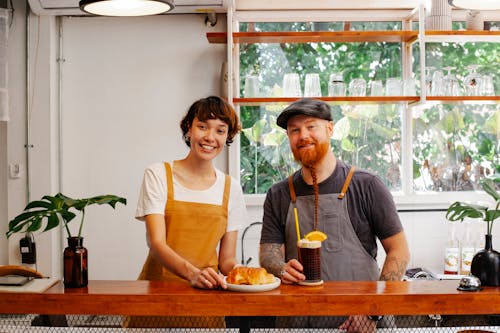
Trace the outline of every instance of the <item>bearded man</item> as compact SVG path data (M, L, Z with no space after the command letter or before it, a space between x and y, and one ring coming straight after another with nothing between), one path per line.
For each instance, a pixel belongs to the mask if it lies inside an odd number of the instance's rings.
M267 194L264 206L263 225L260 243L260 265L280 278L284 284L294 284L304 280L303 267L297 259L297 235L294 208L298 211L299 230L302 236L313 230L321 231L329 237L321 245L321 274L323 280L350 281L385 280L402 280L410 257L406 238L391 194L380 178L369 172L355 168L336 158L331 149L330 141L334 128L330 106L320 100L302 99L288 106L277 118L277 124L286 131L294 158L301 164L301 168L288 178L272 186ZM318 317L284 318L286 323L277 326L308 327L338 327L349 332L374 332L379 316L351 316L347 317ZM376 263L378 238L387 254L381 271Z

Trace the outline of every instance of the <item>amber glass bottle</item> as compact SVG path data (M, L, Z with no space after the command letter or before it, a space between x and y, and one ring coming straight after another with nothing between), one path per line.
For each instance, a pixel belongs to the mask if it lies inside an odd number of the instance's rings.
M68 245L64 250L64 286L70 288L75 288L87 286L88 282L88 254L87 250L83 245L83 237L67 237Z

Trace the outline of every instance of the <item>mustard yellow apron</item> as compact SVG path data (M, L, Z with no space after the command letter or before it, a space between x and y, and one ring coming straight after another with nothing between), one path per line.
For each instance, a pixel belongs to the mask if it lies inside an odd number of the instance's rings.
M229 193L230 195L230 177L226 175L222 205L217 205L174 200L173 180L171 167L169 163L165 163L168 193L165 211L166 237L166 243L177 253L198 268L212 267L217 273L218 269L218 262L217 247L227 228ZM124 326L131 327L224 327L224 317L161 317L157 316L143 317L135 317L126 318ZM188 282L170 271L154 258L150 252L139 276L138 280L159 280Z

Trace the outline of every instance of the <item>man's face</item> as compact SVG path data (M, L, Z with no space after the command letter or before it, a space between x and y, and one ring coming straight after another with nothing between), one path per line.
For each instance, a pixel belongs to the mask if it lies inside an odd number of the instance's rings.
M333 122L305 115L298 115L289 119L287 125L287 134L290 142L290 146L295 159L304 166L310 168L323 159L330 148L330 138L333 133Z

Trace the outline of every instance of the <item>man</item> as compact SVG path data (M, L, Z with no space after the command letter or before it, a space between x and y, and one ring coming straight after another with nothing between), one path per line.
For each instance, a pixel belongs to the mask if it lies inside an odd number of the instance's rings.
M379 279L389 281L400 280L404 274L409 260L409 251L405 235L390 192L378 177L366 171L356 169L337 159L331 150L330 139L333 133L333 122L329 105L319 100L303 99L288 106L277 118L277 124L286 130L294 158L303 166L288 179L274 185L268 191L264 206L263 225L260 244L260 264L287 284L298 283L306 278L302 273L303 267L297 259L297 240L296 223L293 210L297 208L300 233L302 236L313 230L318 230L327 234L328 238L322 243L321 258L322 280L343 280L362 281ZM379 318L363 316L352 316L346 319L328 318L320 324L321 317L301 318L308 321L306 326L337 326L350 332L365 332L374 331ZM377 250L376 238L379 239L386 253L386 259L380 272L376 262Z

